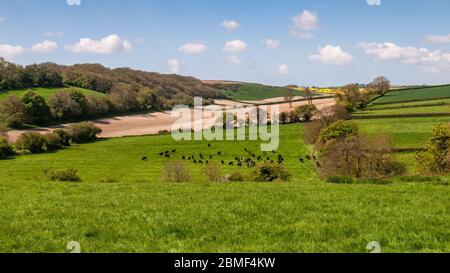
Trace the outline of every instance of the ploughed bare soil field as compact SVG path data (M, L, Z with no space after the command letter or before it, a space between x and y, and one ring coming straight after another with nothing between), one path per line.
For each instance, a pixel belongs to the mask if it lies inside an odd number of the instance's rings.
M92 122L103 130L100 137L107 138L129 136L134 136L155 134L163 130L171 130L173 125L178 118L176 117L172 117L170 112L154 112L156 113L140 114L123 116L94 120ZM11 141L16 141L20 134L27 131L33 131L42 133L46 133L55 129L66 127L71 124L62 124L64 125L45 127L28 130L18 130L10 131L8 134ZM288 103L282 103L270 106L269 107L279 106L281 112L290 111L301 105L307 104L306 100L299 102L294 102L291 109ZM314 100L313 102L319 109L336 104L335 100L331 98ZM213 113L208 113L205 110L204 122L205 128L210 128L210 122L214 122L217 118ZM219 100L215 102L219 105L228 107L249 105L245 104L226 100Z

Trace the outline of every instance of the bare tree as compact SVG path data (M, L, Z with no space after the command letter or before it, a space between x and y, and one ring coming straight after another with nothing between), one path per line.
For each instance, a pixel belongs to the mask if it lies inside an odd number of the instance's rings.
M292 89L288 88L287 89L285 93L285 97L284 100L289 103L289 107L291 108L293 107L292 102L295 96Z
M391 82L385 77L384 76L380 76L376 78L375 78L371 84L370 85L370 86L377 94L382 95L386 94L389 90L391 86Z
M306 87L305 91L303 92L305 92L305 96L308 100L308 102L311 106L313 103L313 93L309 87Z

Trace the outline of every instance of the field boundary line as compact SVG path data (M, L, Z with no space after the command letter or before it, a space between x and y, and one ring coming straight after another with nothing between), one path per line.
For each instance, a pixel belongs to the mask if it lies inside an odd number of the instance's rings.
M384 115L359 115L361 116L356 115L352 115L352 119L360 120L365 119L373 119L392 118L410 118L419 117L417 118L424 117L445 117L450 116L450 113L417 113L415 114L396 114L388 115L390 114Z

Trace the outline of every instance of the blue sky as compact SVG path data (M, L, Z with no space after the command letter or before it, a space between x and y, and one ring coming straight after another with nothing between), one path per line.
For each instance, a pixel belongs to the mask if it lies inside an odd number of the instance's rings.
M61 64L88 63L100 63L109 67L127 67L164 73L172 72L201 78L245 81L281 85L293 83L301 85L333 86L353 82L367 83L379 75L385 75L395 84L431 84L450 83L450 0L369 0L375 2L380 1L382 5L369 5L366 0L160 0L0 0L0 56L20 64L26 64L51 61Z

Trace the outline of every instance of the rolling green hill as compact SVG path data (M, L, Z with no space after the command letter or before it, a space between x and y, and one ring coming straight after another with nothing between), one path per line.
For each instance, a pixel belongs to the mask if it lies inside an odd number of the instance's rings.
M15 95L19 97L23 96L28 90L30 90L34 91L42 96L47 100L50 96L59 91L78 91L84 94L85 95L89 95L106 96L105 94L98 92L86 89L74 87L65 87L63 88L33 88L17 90L4 91L0 91L0 100L10 95Z
M224 94L228 97L235 100L248 101L252 101L261 100L280 97L284 97L289 89L284 87L277 87L251 83L243 83L239 85L238 89L234 91L230 90L225 90ZM303 96L305 92L294 90L293 89L292 93L296 96Z
M302 125L281 126L280 153L286 158L285 166L293 175L292 181L284 183L209 183L202 172L203 166L187 163L193 175L193 182L173 183L161 181L163 165L169 160L201 152L216 155L212 161L228 160L245 155L244 148L258 152L259 142L239 141L231 144L226 141L212 142L209 148L206 142L175 142L170 136L134 137L110 139L73 147L53 153L21 156L10 160L0 160L1 175L0 180L1 203L0 210L0 252L65 252L68 241L80 241L82 252L365 252L367 243L375 240L382 244L384 252L450 252L450 246L448 233L450 188L444 184L433 183L433 179L423 183L398 181L389 185L344 185L328 184L318 178L311 162L301 164L298 158L309 153L309 148L301 142ZM46 181L42 170L73 166L84 180L79 183L63 183ZM225 165L222 173L228 173L238 170L248 174L251 170ZM170 149L176 149L169 159L160 157L158 153ZM143 155L148 156L149 161L140 160ZM224 152L222 157L217 156L218 151Z
M378 104L386 104L404 102L413 101L417 101L432 100L437 99L450 98L450 85L446 85L448 86L443 86L417 89L393 91L389 92L384 96L371 103L375 105Z

